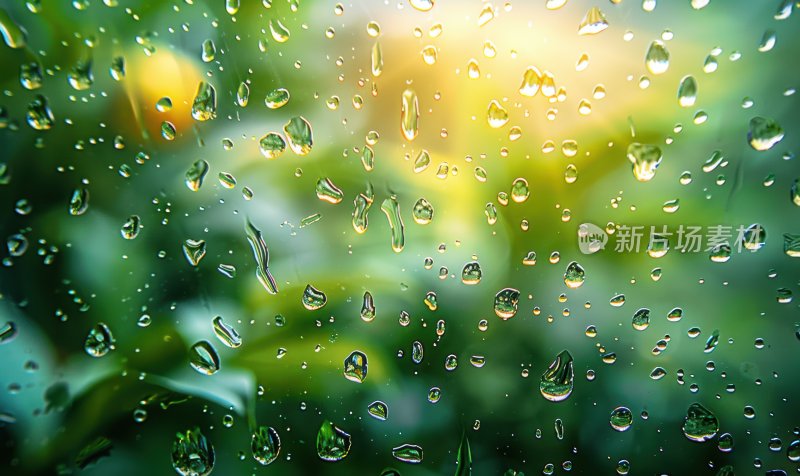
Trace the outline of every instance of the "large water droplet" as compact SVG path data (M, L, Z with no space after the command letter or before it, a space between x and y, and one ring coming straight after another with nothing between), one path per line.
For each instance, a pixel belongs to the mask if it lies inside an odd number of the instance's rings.
M213 329L216 336L222 343L231 348L237 348L241 346L242 340L238 332L231 326L225 323L221 316L216 316L213 320Z
M392 449L392 455L400 461L408 463L421 463L423 459L423 451L420 446L411 444L404 444Z
M613 410L610 416L610 426L617 431L622 432L628 430L631 426L633 422L633 418L632 413L629 409L623 406L624 407L618 407Z
M386 403L379 401L375 401L368 406L368 413L375 418L379 420L384 421L388 418L388 413L389 409Z
M351 436L331 423L327 418L322 424L318 432L316 440L316 448L319 458L325 461L339 461L345 458L349 453L351 446Z
M111 332L107 325L101 322L94 326L89 332L84 341L84 349L89 356L96 357L102 357L115 348L115 342Z
M669 67L669 60L670 56L663 41L655 40L650 45L645 57L645 63L648 70L652 74L657 75L665 73Z
M712 412L698 403L694 403L689 406L682 428L684 434L688 439L698 442L703 442L709 440L715 436L719 429L719 422Z
M368 366L366 353L356 350L351 353L344 361L344 376L349 380L358 383L362 383L367 376Z
M198 191L202 185L204 179L210 168L208 162L202 159L194 162L187 171L185 175L185 182L188 188L193 191Z
M204 81L200 81L191 109L191 113L193 118L198 121L205 121L213 119L216 117L216 93L215 89L211 84Z
M603 31L608 28L608 23L605 16L599 8L595 6L588 11L579 25L578 30L578 35L585 35L596 34Z
M647 308L641 308L635 312L632 318L632 325L634 329L641 331L645 330L649 326L650 320L650 310Z
M306 155L311 151L313 144L312 129L310 124L306 119L301 116L296 116L284 125L283 130L285 135L288 140L290 147L295 154L302 156Z
M278 433L274 428L266 426L259 426L252 436L251 441L251 447L253 458L262 465L268 465L277 459L281 448L281 442Z
M492 100L488 107L487 116L487 120L491 128L499 128L503 126L507 123L509 119L508 112L501 106L497 100Z
M661 162L662 158L662 152L659 146L647 144L642 144L634 142L629 145L627 151L627 156L632 165L633 172L636 179L643 182L651 180L655 176L656 170Z
M214 347L207 341L203 340L196 343L192 346L189 352L189 362L192 368L198 372L205 375L212 375L220 369L220 359L218 354Z
M434 208L430 202L424 198L420 198L415 204L412 211L413 217L416 223L423 225L430 223L433 217L434 212Z
M697 94L697 84L695 78L690 75L683 77L680 83L678 91L678 99L680 107L691 107L695 105Z
M412 89L407 89L402 93L401 100L401 131L406 140L410 141L414 140L418 133L419 108L418 99L416 94Z
M87 210L89 205L89 193L87 189L83 188L79 188L74 190L71 196L69 204L69 211L70 215L76 216L84 214Z
M177 433L176 438L173 443L171 454L172 463L173 467L177 473L183 476L205 476L211 473L214 466L215 456L213 445L208 442L206 438L197 427L190 429L183 433Z
M751 147L758 151L766 151L770 149L784 138L784 132L781 126L775 120L759 116L755 116L749 121L748 141Z
M206 254L206 242L203 240L186 239L182 246L182 249L187 260L192 266L198 266L200 262Z
M506 320L514 317L518 309L518 305L520 293L518 290L511 288L505 288L496 293L494 300L494 310L496 315L501 319Z
M542 375L540 383L540 392L545 399L555 402L559 402L564 400L570 396L572 392L574 383L574 378L573 359L571 355L567 350L562 350L548 368Z
M574 289L582 286L585 280L585 271L583 267L579 264L574 261L568 265L564 274L564 282L569 288Z

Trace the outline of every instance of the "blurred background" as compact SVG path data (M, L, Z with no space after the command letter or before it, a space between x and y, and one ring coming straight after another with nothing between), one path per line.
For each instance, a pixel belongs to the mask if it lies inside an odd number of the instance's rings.
M798 398L798 252L785 251L783 234L800 235L796 119L799 4L786 0L438 1L185 0L181 1L85 0L54 2L0 1L0 139L0 221L5 242L0 270L0 471L4 474L175 474L171 455L176 434L197 427L215 450L214 474L379 474L390 466L404 475L453 474L471 464L473 474L717 474L729 465L736 474L797 473L800 456ZM673 235L669 252L657 259L645 251L618 253L612 248L618 226L732 226L731 257L712 261L710 251L680 253ZM562 402L549 402L539 391L541 376L563 349L574 358L574 391ZM317 457L317 432L326 419L352 436L352 447L344 460L329 463ZM695 401L716 415L720 430L707 442L690 441L681 431L689 407ZM664 155L651 181L638 181L627 153L630 143L655 144ZM273 427L280 437L280 454L268 467L253 460L250 437L259 426ZM261 231L279 293L271 295L260 282L246 221ZM612 234L608 247L591 255L580 253L577 232L581 223L594 223ZM193 344L208 341L219 356L219 370L208 376L190 366ZM784 138L765 151L751 147L748 136L754 116L776 121L766 139ZM767 233L759 250L738 252L736 228L758 223ZM517 315L502 321L493 310L496 293L506 287L520 291ZM361 384L344 378L345 360L356 349L367 355L369 372ZM416 127L403 129L403 92L414 91L419 117ZM397 202L405 236L401 252L392 248L391 197ZM394 459L391 448L419 444L425 455L418 465ZM612 410L622 405L633 412L631 428L619 433L608 424ZM241 336L241 346L231 349L214 332L216 315ZM529 66L548 78L531 98L519 92ZM308 311L301 300L308 284L327 295L325 307ZM586 271L583 286L568 288L563 274L573 260ZM352 218L357 201L369 202L367 231L358 234ZM185 240L204 241L205 253L194 266L184 253ZM696 100L679 103L679 86L687 75L696 80ZM413 210L422 197L434 208L429 224L417 224ZM209 168L199 188L187 186L187 174L198 161ZM479 262L481 282L467 286L461 270L470 262ZM651 310L647 329L635 330L630 321L640 307ZM375 419L366 408L377 399L389 406L388 420ZM365 291L374 298L375 320L360 317ZM282 137L269 159L260 145L269 132ZM316 184L326 178L341 191L320 200ZM509 198L515 179L526 179L529 196L519 195ZM213 86L215 99L197 102L201 81ZM420 364L411 359L415 340L425 349ZM302 123L310 124L310 144L296 129ZM433 386L441 390L439 401L428 401ZM578 34L587 15L592 33ZM666 318L675 307L683 311L680 320Z

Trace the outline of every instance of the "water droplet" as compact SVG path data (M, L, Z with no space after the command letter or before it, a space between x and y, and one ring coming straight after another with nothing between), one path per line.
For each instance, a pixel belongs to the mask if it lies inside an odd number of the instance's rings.
M528 186L528 182L523 178L516 178L512 184L511 189L511 197L514 202L518 203L522 203L526 201L530 195L530 191Z
M542 375L540 383L540 392L544 398L553 402L559 402L564 400L570 396L572 392L574 383L574 378L573 359L571 355L567 350L562 350L548 368Z
M213 320L213 329L216 336L222 343L231 348L238 348L242 343L242 339L236 330L231 326L225 323L221 316L216 316Z
M428 65L432 65L436 63L437 57L437 50L435 46L429 45L424 47L421 51L421 55L424 62Z
M478 79L480 76L480 70L478 62L474 59L470 59L467 66L467 74L470 79Z
M478 26L481 27L485 25L495 18L495 12L493 4L491 2L485 3L478 17L477 22Z
M777 36L776 32L773 30L766 30L763 35L759 44L758 49L759 52L767 52L772 50L776 44Z
M373 417L379 420L383 421L387 420L389 408L388 408L387 404L381 401L375 401L368 406L368 413Z
M564 6L567 2L567 0L546 0L545 5L546 8L550 10L555 10L560 8Z
M432 205L424 198L420 198L415 204L412 211L415 222L419 224L424 225L430 223L433 217L434 209Z
M424 357L424 351L423 344L419 341L414 341L412 344L412 352L411 356L413 364L420 364Z
M678 91L678 99L680 107L691 107L695 105L697 94L697 84L695 78L690 75L683 77L680 83Z
M649 326L650 320L650 310L647 308L641 308L634 313L632 320L632 325L634 329L641 331L645 330Z
M215 456L213 445L208 442L206 438L196 426L194 429L190 429L183 433L177 433L176 438L173 442L171 454L172 465L176 472L182 476L205 476L211 473L214 466Z
M306 119L301 116L296 116L284 125L283 130L290 147L295 154L302 156L306 155L311 151L313 144L312 129L310 124Z
M115 342L111 332L107 325L101 322L94 326L87 335L84 342L84 349L88 355L98 358L106 355L107 353L115 348Z
M49 106L47 98L42 95L36 95L35 98L28 106L26 114L26 121L34 130L49 130L53 126L55 119L53 114Z
M206 63L212 62L215 58L216 52L216 46L212 39L207 39L202 42L201 47L201 60Z
M92 70L92 59L91 54L86 53L79 59L76 62L70 69L67 76L68 82L73 89L80 91L90 88L94 80Z
M650 45L646 54L645 61L647 69L652 74L657 75L665 73L669 67L669 53L664 43L659 40L655 40Z
M198 191L202 184L205 177L209 170L209 164L204 160L197 160L190 166L185 175L185 182L188 188L193 191Z
M268 92L265 97L265 103L266 107L273 110L278 109L282 107L288 103L290 99L290 94L288 90L284 88L277 88Z
M394 252L398 253L403 250L405 243L404 226L399 209L399 205L395 196L394 195L386 199L385 199L381 206L381 210L387 217L391 231L391 245Z
M236 100L238 105L243 108L247 106L249 101L250 89L248 83L244 81L242 81L237 89Z
M169 121L163 121L161 125L161 135L165 140L172 141L176 138L177 134L177 130L174 124Z
M462 282L465 284L470 285L478 284L482 277L482 271L480 265L477 261L473 261L464 265L461 275Z
M595 6L588 11L579 25L578 30L578 35L587 35L596 34L605 30L609 26L605 16L599 8Z
M214 347L207 341L203 340L196 343L192 346L189 352L189 362L192 368L198 372L205 375L214 375L220 368L220 359L218 354Z
M276 159L286 150L286 143L281 135L275 132L271 132L263 136L259 141L259 151L268 159Z
M280 452L281 446L281 442L278 433L274 428L266 426L259 426L252 436L251 441L251 447L253 458L261 465L268 465L276 460Z
M519 88L519 93L524 96L531 97L535 96L539 90L542 83L542 75L538 69L534 66L528 66L524 73L522 82Z
M185 256L188 262L193 266L198 266L200 262L206 254L206 242L203 240L186 239L182 247Z
M627 151L627 156L630 162L633 164L632 169L636 179L643 182L651 180L655 175L656 170L661 162L662 158L662 152L659 146L647 144L642 144L634 142L629 145Z
M414 162L414 173L420 173L426 169L427 169L431 162L431 158L427 150L421 149Z
M714 351L718 344L719 340L719 330L715 329L712 333L707 340L705 344L704 351L706 353L710 353Z
M420 446L411 444L404 444L392 449L392 454L397 460L408 463L421 463L423 459L423 451Z
M752 148L758 151L766 151L770 149L784 138L784 132L782 128L777 122L772 119L766 118L759 116L755 116L749 121L748 141Z
M509 119L508 112L501 106L497 100L492 100L489 105L487 113L487 119L490 127L495 128L499 128L503 126L507 123Z
M20 64L20 68L19 77L20 83L25 89L32 90L42 87L43 77L41 66L38 61L35 60L30 62Z
M345 458L349 453L351 446L351 436L331 423L327 418L322 424L317 434L316 443L316 448L319 458L325 461L339 461Z
M401 112L401 130L406 140L410 141L414 140L418 133L419 108L418 99L416 94L412 89L407 89L402 93Z
M192 106L191 111L192 117L198 121L205 121L213 119L216 117L216 92L214 88L211 84L204 81L200 81Z
M355 350L344 361L344 376L349 380L358 383L362 383L366 377L368 369L367 356L363 352Z
M131 215L123 224L121 229L121 233L122 237L126 239L131 240L135 239L138 235L141 227L141 218L137 215Z
M328 178L320 178L317 182L315 189L317 197L321 200L334 204L340 203L343 199L344 195L341 189L340 189Z
M501 319L506 320L514 317L518 309L518 304L520 295L519 291L513 288L505 288L496 293L494 300L494 310L496 315Z
M568 265L564 274L564 281L567 286L572 289L575 289L583 285L585 278L585 271L581 265L574 261Z
M305 308L309 310L317 310L323 307L327 302L327 296L323 292L308 284L305 289L302 296L302 303Z
M5 9L0 8L0 32L7 46L15 49L24 47L26 45L27 35L24 29L13 20Z
M719 450L726 453L732 451L734 447L734 441L733 436L729 433L724 433L719 436L717 446Z
M762 248L766 242L766 229L761 225L756 223L751 225L744 230L742 234L742 239L741 241L744 248L750 251L756 251Z
M371 184L368 183L366 193L359 193L354 200L354 210L352 220L353 228L357 233L362 234L367 231L368 223L368 212L372 205L374 196Z
M382 50L380 42L376 41L373 46L371 52L371 71L373 76L378 77L382 72L384 64Z
M84 214L87 210L89 205L89 193L87 189L83 188L78 188L73 191L69 204L69 211L70 215L76 216Z
M701 442L707 441L715 436L719 429L719 422L712 412L698 403L694 403L689 406L682 429L685 436L692 441Z
M376 309L374 303L373 298L370 292L366 291L363 296L362 308L360 314L362 319L366 322L371 322L375 318L376 314Z
M283 43L289 40L290 35L290 31L277 19L274 18L269 21L269 27L271 35L274 40L279 43Z
M435 0L410 0L409 2L413 8L417 10L422 12L426 12L432 9L435 3Z

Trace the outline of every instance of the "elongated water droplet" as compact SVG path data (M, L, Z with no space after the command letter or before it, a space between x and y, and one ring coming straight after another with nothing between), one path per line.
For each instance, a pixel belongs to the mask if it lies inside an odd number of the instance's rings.
M161 134L164 139L169 141L173 141L177 136L177 130L174 124L169 121L163 121L161 127Z
M588 11L579 25L578 30L578 35L589 35L596 34L603 31L608 28L608 23L605 16L599 8L595 6Z
M655 175L656 170L661 162L662 158L662 152L659 146L647 144L642 144L634 142L629 145L627 151L627 156L632 165L633 173L637 180L643 182L651 180Z
M256 263L256 268L255 273L258 280L269 294L278 294L278 289L277 284L269 269L269 250L264 241L261 231L257 228L247 219L245 229L247 239L253 252Z
M190 166L185 175L185 182L188 188L193 191L198 191L202 185L203 181L209 170L209 164L204 160L197 160Z
M71 196L69 204L69 211L70 215L76 216L84 214L87 210L89 205L89 193L87 189L83 188L79 188L74 190Z
M281 447L281 442L278 433L274 428L266 426L259 426L252 436L251 441L251 449L253 457L258 463L265 466L275 461L279 455Z
M306 155L311 151L313 144L313 137L311 125L306 119L301 116L296 116L284 125L283 131L288 141L290 147L295 154L302 156Z
M368 369L367 356L363 352L355 350L344 361L344 376L349 380L358 383L362 383L366 377Z
M462 270L461 277L462 283L469 285L474 285L479 283L482 277L482 271L479 262L473 261L464 265Z
M530 192L527 180L523 178L516 178L512 184L511 189L511 197L514 202L518 203L522 203L526 201L530 196Z
M249 101L250 89L248 83L244 81L242 81L237 89L236 100L238 105L243 108L247 106Z
M567 350L562 350L548 368L542 375L540 382L540 392L545 399L555 402L559 402L564 400L570 396L572 392L574 383L574 378L573 359L571 355Z
M408 463L421 463L423 459L423 451L420 446L411 444L404 444L392 449L392 455L400 461Z
M26 45L27 35L24 29L13 20L5 9L0 8L0 32L7 46L15 49L24 47Z
M316 443L317 456L324 461L339 461L345 458L349 453L351 446L351 436L336 426L326 419L322 424L317 434Z
M719 422L713 413L699 403L694 403L689 406L682 428L684 435L690 440L698 442L703 442L709 440L715 436L719 429Z
M263 136L259 141L259 151L268 159L275 159L282 155L286 148L286 143L281 135L275 132L271 132Z
M432 9L435 3L435 0L410 0L409 2L413 8L417 10L422 12L426 12Z
M372 294L368 291L366 291L363 296L362 306L360 314L361 318L366 322L371 322L375 318L376 314L376 310Z
M211 84L204 81L200 81L192 106L191 113L193 118L198 121L205 121L213 119L216 117L216 92L214 88Z
M412 344L412 355L411 353L412 362L416 364L420 364L423 360L424 356L424 349L423 344L419 341L414 341Z
M278 109L282 107L288 103L290 99L290 94L288 90L284 88L276 88L267 93L265 97L265 103L266 107L273 110Z
M649 326L650 320L650 310L647 308L641 308L635 312L632 318L632 325L634 329L641 331L645 330Z
M401 131L406 140L413 141L418 133L419 108L418 99L416 94L412 89L407 89L402 93L401 100Z
M478 79L480 76L480 68L478 63L474 58L469 60L467 67L467 74L470 79Z
M29 104L26 113L26 121L33 129L40 130L49 130L55 122L55 118L49 106L47 98L42 95L36 95L34 100Z
M391 231L391 245L394 252L398 253L402 251L405 244L404 225L400 213L398 201L394 195L384 200L381 206L381 211L386 215Z
M87 335L84 342L84 349L88 355L98 358L102 357L115 348L115 342L111 331L107 325L101 322L94 326Z
M759 44L758 49L759 52L767 52L773 49L776 43L777 37L777 33L773 30L766 30L763 35Z
M496 315L500 318L506 320L514 317L518 309L518 304L520 295L519 291L513 288L505 288L496 293L494 300L494 310Z
M495 225L498 216L496 207L493 202L489 202L486 206L484 212L486 216L488 225Z
M492 100L488 106L487 115L487 120L491 128L499 128L503 126L507 123L509 119L508 112L501 106L497 100Z
M192 346L189 352L190 364L193 369L202 374L211 376L220 369L220 359L218 354L212 344L204 340L198 342Z
M697 84L695 78L689 74L681 80L678 91L678 99L680 107L691 107L695 105L697 94Z
M775 120L759 116L755 116L749 121L748 141L751 147L758 151L766 151L770 149L784 138L784 132L781 126Z
M381 401L375 401L368 406L368 413L373 417L379 420L383 421L387 420L389 408L388 408L387 404Z
M182 476L206 476L212 472L215 460L215 452L212 444L208 442L206 438L196 426L194 429L190 429L183 433L177 433L176 438L173 442L172 446L171 455L172 465L176 472Z
M705 344L704 351L705 353L709 353L713 352L716 348L718 344L719 340L719 330L715 329L712 333L707 340Z
M193 266L198 266L200 262L206 254L206 242L203 240L186 239L182 246L184 254L188 262Z
M317 182L315 189L318 199L334 204L338 204L343 200L344 194L329 178L320 178Z
M352 220L354 230L359 234L366 232L368 225L368 212L372 205L374 197L371 184L368 183L366 193L359 193L354 200L354 210Z
M371 69L373 77L378 77L382 72L384 63L382 50L380 42L376 41L373 45L371 52Z
M269 21L269 27L272 37L276 42L281 43L287 42L290 36L290 31L277 19L274 18Z
M546 8L550 10L555 10L560 8L564 6L567 2L567 0L546 0L545 5Z
M18 333L17 325L11 321L7 321L4 325L0 326L0 344L6 344L10 342L15 339Z
M317 310L323 307L327 302L327 297L324 292L321 291L308 283L302 295L302 303L305 308L309 310Z
M650 45L646 54L645 59L646 67L652 74L657 75L665 73L669 67L669 61L670 55L664 43L659 40L655 40Z
M582 286L585 280L585 271L581 265L573 261L568 265L564 274L564 282L569 288L574 289Z
M212 62L215 58L216 52L216 46L212 39L207 39L202 42L201 47L201 60L206 63Z
M116 81L121 81L125 76L126 72L125 65L125 61L124 57L118 56L113 58L112 57L111 65L109 69L109 73L112 78Z
M232 16L236 14L239 10L240 6L240 0L225 0L225 8L227 13Z
M225 323L221 316L216 316L213 321L213 329L216 336L222 343L231 348L237 348L241 346L242 340L238 332L231 326Z

